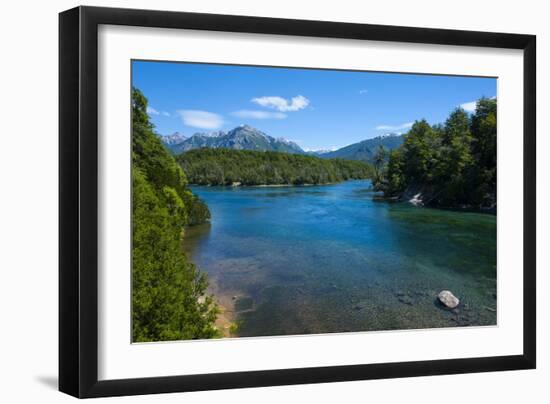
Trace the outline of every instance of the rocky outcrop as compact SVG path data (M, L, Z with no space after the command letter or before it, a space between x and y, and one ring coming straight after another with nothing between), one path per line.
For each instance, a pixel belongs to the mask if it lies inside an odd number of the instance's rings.
M480 204L468 204L450 201L442 198L445 190L442 188L435 188L434 186L412 183L399 195L395 197L398 201L407 202L415 206L420 207L444 208L453 209L464 211L482 212L485 213L496 214L497 207L495 194L490 194L486 195Z

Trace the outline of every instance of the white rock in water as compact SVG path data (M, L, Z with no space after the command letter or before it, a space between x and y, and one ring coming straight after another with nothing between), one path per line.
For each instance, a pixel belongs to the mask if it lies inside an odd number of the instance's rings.
M415 206L423 206L423 202L421 193L417 193L408 201Z
M458 306L460 302L458 298L457 297L453 295L453 293L447 290L443 290L438 294L438 298L441 303L447 307L452 309L457 307Z

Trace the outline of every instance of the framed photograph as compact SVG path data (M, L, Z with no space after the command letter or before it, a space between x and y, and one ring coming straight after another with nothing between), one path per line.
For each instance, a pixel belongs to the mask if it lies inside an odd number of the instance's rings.
M536 38L526 35L173 12L80 7L60 13L60 256L59 389L78 398L480 372L536 368L535 203Z

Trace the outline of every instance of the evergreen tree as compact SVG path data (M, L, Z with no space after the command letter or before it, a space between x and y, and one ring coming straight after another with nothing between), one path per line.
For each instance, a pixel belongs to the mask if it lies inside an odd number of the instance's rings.
M323 184L344 181L350 179L372 178L372 167L366 162L337 159L323 159L312 156L266 151L256 151L225 149L202 148L185 152L178 156L177 160L187 175L191 183L202 185L232 185L235 181L245 185L264 185L287 184L299 185L308 184Z
M383 145L379 145L374 154L373 159L373 184L376 186L382 182L383 176L383 171L389 155L387 150Z
M424 120L416 121L408 133L402 146L390 153L387 166L376 170L383 173L380 181L375 182L375 187L389 197L399 197L408 189L422 190L431 196L426 202L432 206L465 206L494 207L496 203L496 152L497 104L495 99L482 98L477 103L475 114L471 116L459 107L450 114L444 125L431 126Z
M147 100L139 90L133 88L132 97L132 223L133 227L132 242L132 337L134 342L158 341L216 337L220 334L214 325L219 309L211 297L205 295L208 284L206 276L187 260L181 248L183 226L204 222L210 217L208 209L187 187L186 177L171 155L166 151L155 134L146 112Z
M476 111L472 118L472 132L474 135L472 145L472 155L477 163L473 168L470 174L472 184L477 202L486 205L494 203L493 199L496 193L497 181L497 144L496 140L497 132L497 105L495 99L482 98L477 102Z
M442 135L440 163L441 167L439 173L438 181L441 185L445 184L446 189L442 196L450 202L455 201L462 203L468 201L467 176L465 176L473 163L471 151L472 138L470 130L470 119L467 113L461 108L457 108L449 117L445 123Z

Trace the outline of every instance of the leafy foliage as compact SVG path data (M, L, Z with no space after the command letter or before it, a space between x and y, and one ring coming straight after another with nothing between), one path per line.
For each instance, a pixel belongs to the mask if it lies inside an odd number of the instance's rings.
M389 155L388 151L381 143L377 148L374 154L372 159L373 169L373 183L380 183L382 179L383 169Z
M154 133L146 112L147 100L139 90L132 89L132 142L133 225L132 266L132 299L133 341L138 342L206 338L219 336L214 324L219 309L211 297L205 295L208 284L206 276L187 260L181 249L181 245L184 226L201 223L209 219L210 215L207 207L187 187L187 181L184 173Z
M429 205L451 207L455 206L492 207L496 206L496 143L497 103L495 99L482 98L477 103L475 114L471 116L459 107L450 114L444 125L431 126L424 120L416 121L406 136L405 142L401 147L390 152L388 161L375 185L377 189L384 191L386 196L399 196L411 190L421 191L428 196L425 203Z
M239 150L202 148L183 153L176 158L192 183L202 185L230 185L234 183L240 183L244 185L264 185L287 184L299 185L308 184L321 184L337 182L352 179L370 178L372 174L372 167L364 162L335 159L322 159L317 157L277 152L263 152Z

